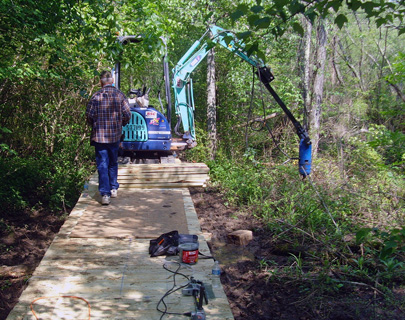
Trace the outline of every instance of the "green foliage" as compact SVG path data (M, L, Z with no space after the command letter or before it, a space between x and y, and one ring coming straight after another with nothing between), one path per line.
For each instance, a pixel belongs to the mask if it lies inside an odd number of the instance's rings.
M112 62L117 54L116 32L121 28L117 25L118 15L113 4L95 0L80 2L67 0L59 1L13 1L3 0L0 9L0 44L2 48L0 55L0 136L1 140L0 149L2 174L1 182L8 187L1 191L1 197L4 205L1 210L1 214L17 214L21 211L45 208L56 211L61 211L73 206L77 199L79 186L85 175L89 151L86 127L84 121L84 103L94 89L92 80L101 64L101 56Z
M342 29L343 25L348 22L348 21L347 17L343 14L340 14L335 18L334 23L340 28L338 29Z
M395 131L394 132L389 130L383 125L375 125L371 124L369 129L368 138L367 144L370 146L380 154L383 156L386 164L391 164L395 166L403 167L404 162L405 158L405 134Z
M349 2L344 2L340 0L300 1L290 1L278 0L261 5L261 0L255 5L250 1L245 1L247 4L238 4L230 15L231 21L235 22L245 18L249 25L254 30L267 29L276 36L279 37L285 33L288 26L288 22L292 20L300 14L304 15L313 23L316 17L326 17L332 15L332 11L338 15L334 18L334 22L340 30L348 21L347 13L346 9L356 12L364 12L368 19L374 20L377 28L383 25L389 25L395 27L400 35L405 32L402 18L405 11L405 8L402 2L395 2L387 0L376 1L370 0L366 1L362 0L353 0ZM293 25L293 30L303 36L303 28L298 21L294 21Z
M398 258L405 253L405 228L400 229L396 228L386 231L381 232L381 231L375 228L360 228L356 233L356 245L365 244L373 250L377 249L377 254L382 261L386 261L394 258Z
M379 254L380 258L384 261L391 259L396 256L397 257L401 255L405 254L405 228L400 229L394 229L387 232L381 232L381 236L383 240L383 246Z
M364 251L368 254L367 256L368 262L365 261L366 257L362 256L355 260L359 269L365 272L367 276L374 274L384 281L388 281L402 277L402 271L405 265L404 259L405 251L405 230L402 226L402 229L396 228L385 231L380 231L379 229L365 228L359 229L356 233L356 243L362 245ZM367 269L363 266L370 265Z
M28 209L40 209L46 207L53 211L60 212L73 207L77 200L82 182L88 174L88 170L83 169L79 170L74 166L71 165L72 161L64 153L50 157L48 155L27 157L23 158L15 157L1 158L0 165L2 172L7 172L1 176L1 183L7 188L2 188L0 195L3 201L0 211L0 216L13 214Z
M196 162L208 162L209 160L209 148L207 144L207 132L202 129L198 127L196 128L197 146L192 149L185 152L185 154L187 161Z
M280 166L270 168L261 164L255 157L251 149L238 164L231 161L222 160L211 167L211 175L214 181L220 180L223 187L229 200L236 205L249 207L249 211L266 221L269 221L280 218L285 219L291 223L299 221L304 225L312 230L328 228L331 232L335 229L332 222L319 205L319 201L314 194L312 189L304 182L298 182L300 178L298 172L296 165Z
M331 159L324 158L318 159L313 163L312 183L300 179L295 164L289 163L282 166L269 166L266 159L253 149L248 149L244 156L234 157L230 160L221 156L215 162L210 162L210 175L213 183L221 188L228 202L238 207L241 212L252 214L262 221L273 232L272 243L276 250L284 252L292 257L291 265L275 267L263 260L260 264L262 269L268 270L271 279L289 278L298 276L304 280L314 273L319 274L317 288L323 290L340 290L346 281L359 281L373 285L377 278L382 287L401 279L404 265L404 213L404 192L405 188L403 177L384 164L383 157L366 141L356 139L352 141L351 160L346 169L351 174L347 179L341 176L341 172ZM330 272L339 274L344 281L330 277ZM352 234L356 235L353 240L348 240ZM373 226L379 224L378 229ZM364 227L364 221L368 222Z
M370 125L369 131L365 134L366 138L362 139L359 137L353 137L349 139L349 143L352 147L349 154L349 159L351 159L350 166L358 171L361 167L364 175L371 174L378 172L388 176L386 177L393 176L393 173L390 173L389 168L397 169L400 173L403 170L405 146L405 135L400 132L393 132L389 130L383 125Z
M405 81L405 53L401 52L398 52L392 65L393 69L394 69L392 74L391 74L386 77L388 81L399 84Z

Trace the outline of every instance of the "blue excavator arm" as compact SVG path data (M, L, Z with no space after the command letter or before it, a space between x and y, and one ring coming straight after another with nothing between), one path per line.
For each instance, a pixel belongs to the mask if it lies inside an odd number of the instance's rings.
M206 40L207 34L211 33L210 41L218 44L235 54L257 69L256 73L259 79L288 117L293 124L300 139L299 154L299 171L303 176L310 175L312 158L311 153L311 141L306 130L293 115L278 95L271 86L270 83L274 78L270 70L261 59L254 56L249 56L244 49L243 45L232 32L213 25L206 32L200 39L195 42L179 61L173 70L173 83L175 108L176 114L179 120L176 126L176 133L179 134L177 130L181 120L184 132L183 137L192 148L195 144L195 133L194 112L195 108L193 96L193 88L191 74L200 63L207 55L213 46Z

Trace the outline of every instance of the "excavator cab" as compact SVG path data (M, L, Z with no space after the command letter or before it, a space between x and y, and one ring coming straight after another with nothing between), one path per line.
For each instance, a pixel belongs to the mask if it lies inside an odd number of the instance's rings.
M171 159L172 152L171 147L172 138L170 124L166 116L160 111L153 106L149 105L149 91L144 86L143 90L139 89L130 89L127 94L131 112L131 118L128 124L123 127L122 136L119 153L121 163L136 162L144 162L151 163L160 162L160 158ZM116 87L120 90L121 84L121 63L117 60L113 73ZM121 36L116 39L123 45L142 41L141 36Z

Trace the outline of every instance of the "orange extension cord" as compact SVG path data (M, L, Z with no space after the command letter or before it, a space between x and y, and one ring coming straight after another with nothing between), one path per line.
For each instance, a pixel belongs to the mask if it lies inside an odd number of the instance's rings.
M41 297L36 299L31 302L30 307L33 314L36 319L39 320L39 319L36 314L33 307L34 303L38 301L39 300L43 299L62 298L76 299L81 300L87 303L88 307L88 320L92 319L91 318L90 316L91 312L91 307L89 302L83 298L75 296L52 296L50 297Z

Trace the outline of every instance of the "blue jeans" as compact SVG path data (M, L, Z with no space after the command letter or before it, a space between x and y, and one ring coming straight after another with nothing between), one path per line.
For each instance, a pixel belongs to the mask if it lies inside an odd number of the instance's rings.
M118 164L117 160L118 156L119 142L113 143L97 143L93 142L95 147L96 161L99 178L99 191L102 196L105 195L111 196L111 189L118 189L119 185L117 181L118 169Z

